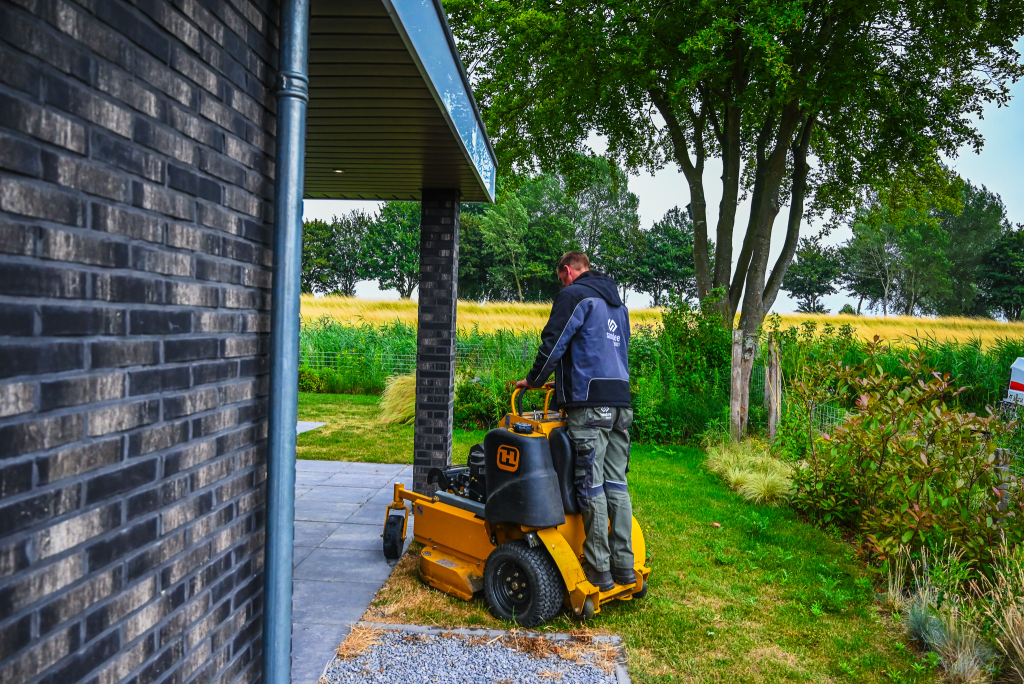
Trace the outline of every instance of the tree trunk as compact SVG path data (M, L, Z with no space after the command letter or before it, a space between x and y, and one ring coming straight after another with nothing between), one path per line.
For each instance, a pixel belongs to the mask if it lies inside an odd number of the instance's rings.
M862 305L864 298L863 294L859 299L857 309L857 315L860 316L861 314Z

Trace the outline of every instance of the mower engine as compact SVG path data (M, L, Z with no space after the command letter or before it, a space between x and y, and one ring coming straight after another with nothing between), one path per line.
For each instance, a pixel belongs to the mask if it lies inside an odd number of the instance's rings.
M475 502L485 503L486 499L485 453L483 444L477 444L470 449L467 466L449 466L442 468L432 468L428 473L427 479L429 484L437 483L440 491L449 491Z

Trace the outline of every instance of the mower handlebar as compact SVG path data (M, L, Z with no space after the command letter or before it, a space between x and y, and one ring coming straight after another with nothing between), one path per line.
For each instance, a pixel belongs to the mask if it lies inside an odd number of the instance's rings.
M522 402L523 396L526 391L541 390L547 390L544 402L544 416L547 416L550 398L553 393L553 383L547 383L539 388L528 388L524 389L517 387L513 390L511 397L511 407L513 415L523 416Z

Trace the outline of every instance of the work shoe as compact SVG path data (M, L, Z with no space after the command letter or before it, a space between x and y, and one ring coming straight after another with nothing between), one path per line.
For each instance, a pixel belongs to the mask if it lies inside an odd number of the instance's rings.
M594 568L587 560L583 560L582 566L588 581L599 588L599 590L604 592L611 591L615 588L615 582L613 581L611 573L607 570L601 571Z
M612 565L610 573L616 585L627 586L632 585L636 583L636 574L633 568L617 568Z

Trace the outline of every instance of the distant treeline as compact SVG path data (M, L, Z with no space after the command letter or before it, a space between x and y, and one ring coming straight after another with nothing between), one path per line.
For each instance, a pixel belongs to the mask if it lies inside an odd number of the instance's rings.
M463 300L549 302L559 290L553 267L564 251L579 250L589 254L594 267L612 276L622 288L650 295L656 307L670 300L695 301L694 230L687 212L675 206L649 228L640 228L637 197L629 191L626 173L605 157L580 156L572 172L540 174L526 179L512 189L500 189L497 204L461 206L458 296ZM839 247L824 245L820 236L802 238L782 285L799 303L798 312L827 313L822 298L845 290L857 304L847 304L840 312L861 314L865 309L885 314L995 317L1019 321L1024 313L1024 227L1010 225L1000 196L964 181L960 208L935 208L896 215L884 206L865 206L851 227L853 236ZM385 202L375 216L356 211L325 221L308 221L304 227L303 291L352 295L357 281L375 280L382 290L396 289L402 298L409 298L418 282L420 205L414 202Z

